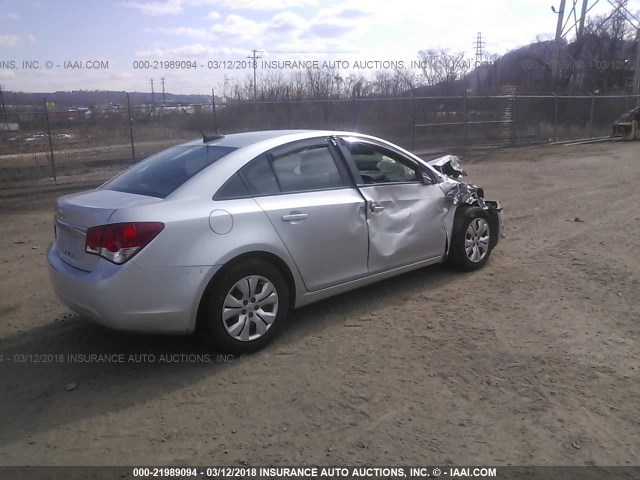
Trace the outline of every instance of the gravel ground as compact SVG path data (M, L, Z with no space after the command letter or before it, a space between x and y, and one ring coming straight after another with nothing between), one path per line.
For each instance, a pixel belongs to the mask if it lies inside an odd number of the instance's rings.
M266 465L316 464L327 465L495 464L500 465L640 465L639 310L640 166L637 143L532 147L470 153L465 160L471 181L484 187L487 197L503 201L508 233L482 271L464 275L439 266L418 271L300 309L275 342L265 350L247 357L225 357L209 351L193 337L138 336L109 331L71 314L54 296L48 282L44 253L52 237L52 201L58 195L95 185L108 171L61 179L58 186L47 182L0 184L0 218L2 225L0 263L0 465L233 464ZM90 354L110 356L91 359Z

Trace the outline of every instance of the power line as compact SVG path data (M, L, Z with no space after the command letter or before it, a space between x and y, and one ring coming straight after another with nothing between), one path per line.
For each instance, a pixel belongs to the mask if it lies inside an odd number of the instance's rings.
M347 54L360 53L360 51L285 51L273 50L269 50L268 53L289 54Z

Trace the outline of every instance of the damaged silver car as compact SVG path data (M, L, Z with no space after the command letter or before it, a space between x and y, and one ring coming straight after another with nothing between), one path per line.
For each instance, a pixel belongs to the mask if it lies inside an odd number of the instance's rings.
M72 310L92 320L117 329L182 334L198 332L214 346L225 351L246 352L261 348L273 338L293 309L389 277L443 261L465 271L483 267L502 234L502 211L498 202L485 200L482 189L458 180L464 173L456 156L448 156L426 162L402 148L375 137L349 132L291 130L252 132L207 137L165 150L139 163L94 190L61 197L55 204L55 240L47 253L52 283L58 295Z

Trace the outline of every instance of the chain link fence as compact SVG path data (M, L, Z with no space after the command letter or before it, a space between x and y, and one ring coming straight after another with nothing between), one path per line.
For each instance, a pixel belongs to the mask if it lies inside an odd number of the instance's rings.
M322 129L355 131L379 136L419 153L432 153L482 146L501 146L548 143L609 135L613 122L623 113L634 107L640 96L533 96L501 95L497 96L470 96L342 99L266 102L215 102L187 105L133 106L124 98L122 104L99 108L56 109L45 101L39 106L8 107L0 117L0 182L86 174L105 166L123 168L172 145L199 137L202 133L225 133L269 129Z

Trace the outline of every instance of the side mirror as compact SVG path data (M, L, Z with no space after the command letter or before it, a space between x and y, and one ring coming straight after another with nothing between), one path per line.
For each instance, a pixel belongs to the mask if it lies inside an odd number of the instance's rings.
M424 172L422 172L422 183L426 185L431 185L435 183L431 176Z

